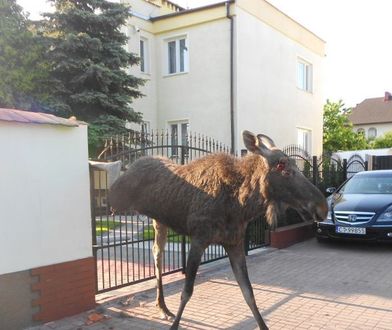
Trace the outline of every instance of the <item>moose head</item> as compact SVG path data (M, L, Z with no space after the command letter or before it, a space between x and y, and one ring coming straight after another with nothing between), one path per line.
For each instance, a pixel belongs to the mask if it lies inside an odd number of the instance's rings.
M269 221L272 225L276 224L276 215L290 207L297 211L304 220L321 220L326 218L327 212L327 205L326 200L318 188L313 185L299 170L294 160L289 158L284 152L277 148L273 140L267 136L262 134L256 135L248 131L243 131L243 138L246 148L252 153L259 156L261 161L265 164L265 172L263 176L264 183L263 188L263 199L268 203L266 214Z

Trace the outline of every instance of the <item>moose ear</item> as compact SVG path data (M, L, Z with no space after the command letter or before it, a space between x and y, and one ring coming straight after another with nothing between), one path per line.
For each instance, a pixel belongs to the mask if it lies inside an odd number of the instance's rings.
M266 148L271 149L276 148L276 146L273 140L269 137L263 134L258 134L257 137L258 141L258 145L260 146L264 145Z
M250 152L259 154L267 158L270 154L270 146L271 148L275 146L274 142L268 137L266 135L260 134L256 136L256 135L246 130L242 132L244 143L246 147Z
M256 135L249 131L245 130L243 131L242 132L243 139L246 149L247 147L247 150L254 153L255 152L258 150L258 140Z

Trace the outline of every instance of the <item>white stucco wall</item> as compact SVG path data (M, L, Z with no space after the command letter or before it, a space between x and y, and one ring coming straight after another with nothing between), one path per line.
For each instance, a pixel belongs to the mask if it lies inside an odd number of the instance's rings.
M377 132L377 138L380 137L386 133L392 131L392 123L383 123L379 124L375 124L359 125L355 125L353 128L353 129L356 133L360 128L365 130L365 137L368 138L368 137L369 128L376 128Z
M256 17L237 7L236 12L237 43L236 62L237 90L236 101L236 122L237 132L246 129L259 133L267 134L281 147L297 143L297 128L312 130L312 154L320 155L322 148L322 115L324 99L323 94L323 58L297 42L287 37L282 33L272 28ZM313 92L309 93L297 88L297 60L299 56L313 65ZM237 133L237 144L242 148L241 136Z
M167 129L169 121L189 120L190 125L190 131L204 134L228 145L230 144L230 50L230 24L227 18L161 34L156 39L157 84L158 88L158 127ZM184 35L188 38L189 58L189 72L172 75L166 75L165 51L166 51L165 39Z
M0 225L2 236L0 242L0 274L30 269L36 267L74 260L92 256L89 180L87 140L87 126L71 127L49 125L27 124L11 122L0 122L0 211Z
M148 68L146 72L141 72L140 65L137 65L130 67L129 71L132 75L145 80L145 84L138 89L145 97L134 99L131 105L136 112L141 112L143 115L143 120L149 123L151 128L158 128L158 121L157 104L158 100L157 95L157 76L156 45L155 36L147 30L152 28L150 23L136 17L130 19L126 31L128 38L128 51L140 56L140 39L143 38L148 46L147 56L147 66ZM133 125L132 128L137 129L141 127L137 125Z

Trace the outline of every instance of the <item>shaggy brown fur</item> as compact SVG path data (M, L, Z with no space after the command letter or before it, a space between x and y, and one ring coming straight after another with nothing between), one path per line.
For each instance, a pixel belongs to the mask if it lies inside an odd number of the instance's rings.
M187 165L177 165L165 158L153 157L142 158L134 163L125 174L116 181L111 188L109 198L113 208L119 210L131 208L156 220L156 235L154 247L158 291L157 304L163 316L173 316L164 303L161 274L162 255L166 238L167 227L192 238L186 273L186 279L179 309L171 329L177 329L183 311L192 294L195 275L205 248L212 243L223 245L228 253L233 270L245 298L253 313L260 328L267 328L255 304L253 293L247 274L243 246L246 228L249 222L257 216L265 215L269 224L274 225L280 213L291 207L309 219L321 219L326 216L327 208L325 198L298 170L295 165L283 152L276 148L272 140L261 134L257 136L245 130L243 134L245 146L253 153L241 160L226 154L214 154L194 161Z

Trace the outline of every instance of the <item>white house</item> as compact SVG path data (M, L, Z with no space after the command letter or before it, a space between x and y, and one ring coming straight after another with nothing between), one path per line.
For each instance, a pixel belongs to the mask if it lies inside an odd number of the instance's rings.
M189 130L210 136L228 145L238 152L243 148L240 132L245 129L271 136L280 147L292 144L299 144L311 154L322 154L323 77L324 73L325 42L307 29L264 0L240 0L223 2L203 7L187 10L165 0L122 0L131 5L132 16L125 30L129 37L128 50L141 56L141 65L130 69L131 73L148 80L142 90L146 97L134 101L134 109L143 113L145 129L166 129L178 135L181 143Z
M384 97L370 98L366 99L360 103L354 108L349 116L349 120L353 123L353 129L357 132L362 132L366 138L371 139L379 137L392 130L392 96L389 92L385 92Z

